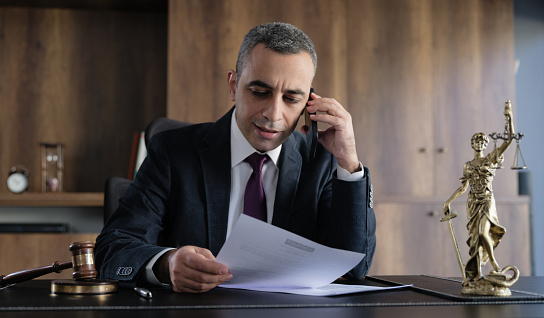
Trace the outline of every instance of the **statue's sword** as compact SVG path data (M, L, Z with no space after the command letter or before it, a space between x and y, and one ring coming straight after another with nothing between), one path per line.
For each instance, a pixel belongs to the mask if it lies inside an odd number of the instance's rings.
M464 280L466 278L465 269L464 263L463 263L458 245L455 235L454 229L453 226L451 219L457 217L457 214L452 213L450 212L440 219L440 223L441 222L447 221L448 223L449 228L454 247L457 257L458 263Z

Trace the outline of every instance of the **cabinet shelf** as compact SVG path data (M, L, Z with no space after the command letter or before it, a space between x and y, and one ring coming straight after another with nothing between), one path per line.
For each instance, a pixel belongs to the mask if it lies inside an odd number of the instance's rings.
M109 0L105 1L87 0L81 0L77 1L65 0L0 0L0 6L22 7L41 8L55 8L68 9L91 10L108 10L134 12L168 12L168 0Z
M9 206L13 207L17 206L32 207L103 207L104 193L84 192L67 192L51 193L29 192L27 193L18 194L6 193L0 193L0 205L5 207Z

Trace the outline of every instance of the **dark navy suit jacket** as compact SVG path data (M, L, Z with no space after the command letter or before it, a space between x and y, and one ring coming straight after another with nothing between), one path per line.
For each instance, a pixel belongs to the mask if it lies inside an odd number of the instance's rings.
M191 245L207 248L216 256L226 239L231 183L230 137L231 110L215 123L198 124L160 133L153 137L148 148L148 155L124 197L120 201L120 206L107 222L97 239L95 251L96 263L101 278L116 279L123 283L135 284L144 271L146 263L157 253L165 247L176 247ZM366 253L364 260L345 276L358 279L366 275L370 266L376 245L375 238L376 221L372 205L372 195L369 171L365 167L365 177L362 181L347 182L336 179L336 160L319 143L315 159L309 161L305 136L295 131L284 143L278 162L279 174L272 224L330 247Z

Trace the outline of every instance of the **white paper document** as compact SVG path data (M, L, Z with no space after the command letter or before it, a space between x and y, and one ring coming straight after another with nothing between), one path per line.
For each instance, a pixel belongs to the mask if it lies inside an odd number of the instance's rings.
M335 280L343 275L354 267L364 258L365 254L331 248L324 246L282 229L245 215L241 215L217 257L215 261L227 265L234 278L219 287L275 292L280 292L306 295L325 296L385 289L389 288L355 285L330 284Z

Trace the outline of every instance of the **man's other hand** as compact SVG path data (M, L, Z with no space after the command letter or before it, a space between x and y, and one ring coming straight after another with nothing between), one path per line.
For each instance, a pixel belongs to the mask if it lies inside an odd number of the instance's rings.
M225 265L215 262L215 258L211 252L207 249L194 246L185 246L176 250L171 250L160 257L153 270L160 282L171 284L174 291L179 292L200 293L208 291L214 288L222 283L231 279L232 275Z

